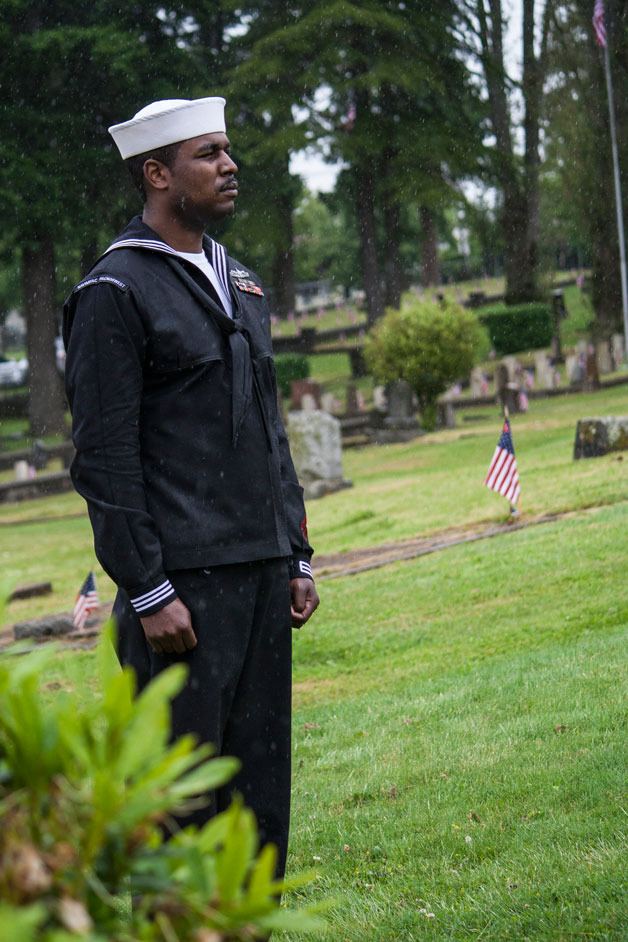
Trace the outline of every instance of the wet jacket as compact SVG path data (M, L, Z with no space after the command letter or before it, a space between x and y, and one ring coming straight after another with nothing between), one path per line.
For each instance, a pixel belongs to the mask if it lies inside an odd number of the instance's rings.
M283 557L290 559L290 576L311 577L304 505L278 409L268 309L258 278L206 236L203 246L222 284L232 296L234 320L225 313L212 286L193 265L184 261L137 216L72 292L64 305L64 339L66 347L66 387L72 413L76 456L70 472L76 489L87 501L99 561L114 581L127 591L139 615L151 614L176 597L166 571Z

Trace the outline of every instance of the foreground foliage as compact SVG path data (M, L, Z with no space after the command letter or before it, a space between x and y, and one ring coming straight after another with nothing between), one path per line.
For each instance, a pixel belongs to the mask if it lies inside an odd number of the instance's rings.
M99 647L101 693L86 704L76 693L60 692L51 699L45 688L55 651L39 649L24 656L7 655L0 662L0 899L0 938L17 942L67 942L79 936L92 942L209 942L258 939L274 928L310 929L321 924L309 912L279 909L276 896L304 879L283 883L275 880L276 850L269 844L259 852L255 816L238 801L200 830L190 827L178 831L171 816L199 806L204 794L228 781L238 767L233 758L210 759L211 747L197 745L190 735L170 744L170 702L185 682L185 667L177 664L162 674L136 698L133 672L119 669L108 632ZM129 894L137 903L129 909Z

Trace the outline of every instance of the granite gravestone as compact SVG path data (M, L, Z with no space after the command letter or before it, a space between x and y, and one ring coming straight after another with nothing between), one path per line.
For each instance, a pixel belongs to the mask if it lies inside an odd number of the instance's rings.
M597 457L613 452L628 450L628 416L609 416L605 417L587 418L578 421L574 447L574 459Z
M339 420L322 410L290 412L288 416L287 430L293 459L299 480L307 499L319 498L329 493L351 486L351 482L344 479L342 469L341 427Z

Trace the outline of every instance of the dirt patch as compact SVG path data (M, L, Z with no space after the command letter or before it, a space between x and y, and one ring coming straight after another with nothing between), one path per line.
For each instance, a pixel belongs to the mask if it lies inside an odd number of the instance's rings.
M317 580L339 578L382 567L395 562L416 558L462 544L490 538L575 515L579 511L566 511L561 513L549 514L506 522L501 524L489 523L449 529L424 537L360 549L338 554L320 555L315 556L315 571Z

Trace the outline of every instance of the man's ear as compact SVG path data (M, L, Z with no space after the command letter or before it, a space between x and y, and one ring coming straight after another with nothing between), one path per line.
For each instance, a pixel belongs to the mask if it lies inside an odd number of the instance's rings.
M149 157L145 162L143 166L143 174L146 184L153 189L164 190L168 188L171 178L171 173L168 167L159 161Z

